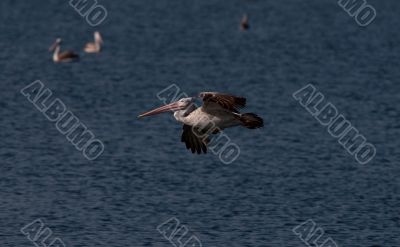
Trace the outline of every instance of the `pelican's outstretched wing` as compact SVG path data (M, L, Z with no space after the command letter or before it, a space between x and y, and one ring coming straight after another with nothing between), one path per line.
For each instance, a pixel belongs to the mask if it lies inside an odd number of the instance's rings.
M203 102L203 108L207 108L211 106L215 103L222 107L222 108L226 109L230 111L237 112L237 108L241 108L245 107L246 103L246 98L226 94L222 94L215 92L203 92L199 94L199 97L202 98Z
M202 140L201 136L195 134L192 129L192 126L187 125L183 125L183 132L181 137L181 141L185 143L187 149L191 149L192 153L198 152L196 153L201 154L203 151L203 153L207 153L207 146L208 140L205 136Z

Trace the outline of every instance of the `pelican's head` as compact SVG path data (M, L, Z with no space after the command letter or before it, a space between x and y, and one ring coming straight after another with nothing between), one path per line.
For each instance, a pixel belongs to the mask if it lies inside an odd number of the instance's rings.
M150 111L144 113L138 116L140 118L147 116L150 116L158 114L165 112L174 112L184 110L192 106L196 98L194 97L190 97L188 98L183 98L175 102L159 107Z
M57 38L55 42L50 46L49 51L54 51L54 49L62 43L62 42L61 38Z
M95 33L94 31L94 36L95 42L97 42L103 44L103 40L100 34L100 32L96 31Z

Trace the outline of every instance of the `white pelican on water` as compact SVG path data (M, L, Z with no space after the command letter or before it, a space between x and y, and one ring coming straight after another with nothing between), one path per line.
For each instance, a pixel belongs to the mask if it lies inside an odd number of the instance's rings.
M84 49L85 52L88 53L99 53L101 50L101 46L103 43L102 37L98 31L97 31L95 32L94 33L94 42L87 43Z
M212 92L203 92L197 97L184 98L172 103L144 113L138 116L140 118L170 111L174 112L174 116L177 121L184 124L181 139L186 145L187 149L191 149L192 153L196 152L199 154L207 152L207 145L209 142L208 136L212 134L216 134L223 129L236 126L242 126L251 129L263 127L263 119L253 113L246 113L242 114L236 109L245 107L246 103L246 98ZM202 98L203 104L200 108L193 105L196 98Z
M55 63L64 62L68 62L79 59L79 55L71 51L65 51L61 53L60 52L60 45L62 42L63 41L59 38L57 38L55 42L49 49L50 53L52 51L54 51L53 56L53 60Z

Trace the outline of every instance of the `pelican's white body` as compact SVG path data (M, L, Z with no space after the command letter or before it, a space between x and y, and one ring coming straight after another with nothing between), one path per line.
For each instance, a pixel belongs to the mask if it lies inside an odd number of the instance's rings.
M207 129L211 128L215 129L218 128L222 130L226 128L242 125L238 117L241 115L236 113L231 112L219 107L218 109L209 108L208 107L206 111L202 106L198 108L191 111L183 110L174 112L174 116L177 121L190 126L197 127L201 129Z

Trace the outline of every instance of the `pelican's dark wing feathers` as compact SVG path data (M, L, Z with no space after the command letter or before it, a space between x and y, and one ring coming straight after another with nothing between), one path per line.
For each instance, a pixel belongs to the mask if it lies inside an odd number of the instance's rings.
M78 57L80 56L75 53L71 51L66 51L59 54L59 59L62 60L69 59L73 59L80 58Z
M183 125L183 130L181 138L181 141L185 143L186 144L186 148L191 150L192 153L196 153L201 154L203 151L203 153L207 153L207 148L206 146L208 141L207 137L202 139L193 132L192 127L192 126L187 125Z
M225 94L223 94L215 92L203 92L199 94L199 97L202 98L203 102L203 106L206 108L213 103L215 103L226 109L230 111L237 112L237 109L245 107L246 103L246 98Z

